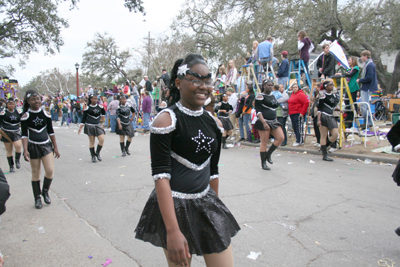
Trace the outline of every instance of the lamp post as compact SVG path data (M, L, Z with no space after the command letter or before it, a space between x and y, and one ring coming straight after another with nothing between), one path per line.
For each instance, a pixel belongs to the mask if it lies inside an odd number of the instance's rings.
M77 89L76 93L77 92L76 96L78 97L79 95L79 75L78 70L80 65L77 63L75 64L76 72L76 79L77 85Z

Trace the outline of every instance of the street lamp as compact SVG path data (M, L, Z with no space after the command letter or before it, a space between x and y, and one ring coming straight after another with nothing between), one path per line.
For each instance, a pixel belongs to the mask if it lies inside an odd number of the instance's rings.
M77 92L76 96L78 97L79 95L79 77L78 70L80 65L77 63L75 64L76 72L76 77L77 85L77 89L76 93Z

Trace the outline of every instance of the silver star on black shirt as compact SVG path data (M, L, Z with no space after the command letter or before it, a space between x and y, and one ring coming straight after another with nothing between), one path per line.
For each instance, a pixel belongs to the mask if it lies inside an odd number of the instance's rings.
M198 144L197 148L196 149L196 153L200 152L203 149L209 153L211 153L211 144L214 140L215 139L211 137L207 137L201 132L203 131L199 130L199 135L195 137L192 137L192 140Z
M10 117L11 122L12 121L16 121L17 119L17 117L13 115L11 116Z
M41 119L38 117L36 117L36 119L32 121L35 123L35 126L39 125L43 125L42 124L43 119Z
M94 114L99 114L100 112L100 110L96 109L94 110L93 111Z

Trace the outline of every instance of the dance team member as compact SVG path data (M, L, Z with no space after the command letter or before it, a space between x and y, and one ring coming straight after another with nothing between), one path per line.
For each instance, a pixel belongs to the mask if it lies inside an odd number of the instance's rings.
M126 154L130 155L129 148L133 137L135 136L133 127L132 122L135 116L135 110L132 106L127 104L127 96L123 94L120 98L120 105L116 111L117 119L117 123L116 134L120 136L120 145L123 158ZM127 136L126 146L125 144L125 136Z

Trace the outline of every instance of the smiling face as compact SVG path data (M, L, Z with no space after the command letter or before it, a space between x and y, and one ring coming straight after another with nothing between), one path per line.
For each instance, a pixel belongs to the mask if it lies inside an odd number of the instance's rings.
M299 89L299 86L296 84L295 83L292 87L293 93L297 93Z
M354 66L352 65L353 61L352 63L352 59L353 58L349 57L348 62L349 66Z
M204 105L205 101L209 98L213 91L213 87L207 87L204 82L201 86L194 86L191 80L201 80L193 75L188 74L182 79L176 79L176 85L180 90L180 101L182 105L190 109L195 110L199 110ZM195 64L190 70L202 76L206 76L210 73L209 69L206 65L202 64ZM201 81L211 81L211 78L206 78Z
M125 105L127 101L126 97L124 96L123 95L120 99L121 105Z

